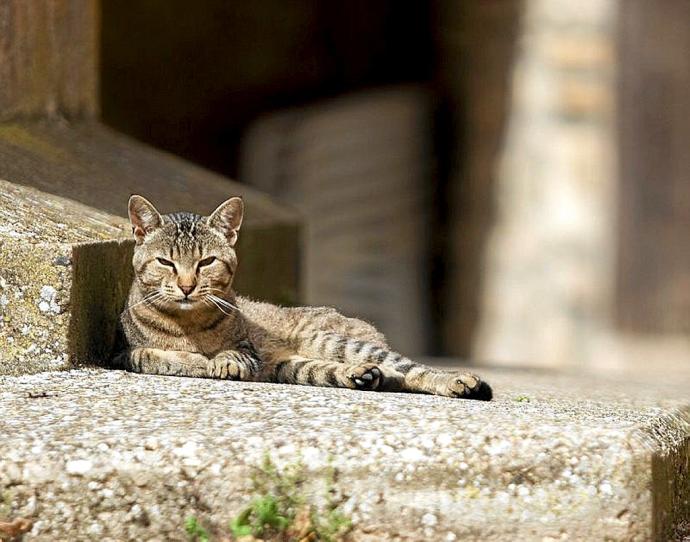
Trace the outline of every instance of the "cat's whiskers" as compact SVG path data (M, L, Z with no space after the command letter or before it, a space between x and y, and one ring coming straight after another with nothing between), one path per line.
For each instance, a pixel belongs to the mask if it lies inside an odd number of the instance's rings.
M140 300L131 306L127 307L127 310L131 310L141 304L144 303L148 304L165 296L163 293L157 290L146 295Z
M220 296L215 295L211 294L212 295L218 300L228 305L235 310L239 310L239 307L238 307L232 303ZM209 287L205 287L205 290L219 292L222 294L226 294L226 291L223 290L218 288Z
M213 294L208 294L212 299L224 306L231 309L232 310L239 311L239 309L235 304L231 303L228 301Z
M219 288L215 288L210 286L206 286L205 289L206 290L218 292L219 292L223 294L227 293L223 290Z
M231 313L226 312L223 308L222 305L218 304L211 294L206 294L203 299L206 299L212 303L221 312L226 315L231 316Z
M210 308L214 308L214 305L208 300L207 300L205 296L200 297L200 299L202 302Z
M215 295L209 292L216 291L225 294L226 292L218 288L207 286L205 286L200 289L200 295L211 298L217 303L227 308L236 311L240 311L238 306L219 296Z

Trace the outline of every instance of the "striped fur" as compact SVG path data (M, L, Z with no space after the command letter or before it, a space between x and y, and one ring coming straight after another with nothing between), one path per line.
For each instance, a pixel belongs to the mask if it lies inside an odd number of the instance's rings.
M372 390L415 392L489 400L492 394L490 387L472 374L440 371L415 362L391 350L380 332L364 321L346 317L331 308L319 307L284 308L237 296L231 288L237 261L234 247L242 221L243 205L238 197L222 203L208 218L184 212L162 216L144 197L132 196L129 208L136 244L133 262L135 277L126 307L120 319L126 346L114 361L117 367L143 373L259 381Z

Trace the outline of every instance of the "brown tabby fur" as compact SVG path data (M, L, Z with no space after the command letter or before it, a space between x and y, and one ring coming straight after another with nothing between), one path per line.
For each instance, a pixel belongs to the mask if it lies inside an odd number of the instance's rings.
M285 308L237 296L231 287L238 261L234 248L243 217L243 201L238 197L223 202L208 218L185 212L161 216L152 204L137 194L130 198L129 211L136 243L133 259L135 278L120 322L129 347L115 359L119 367L142 373L259 381L372 390L419 392L446 396L491 400L491 388L474 375L444 372L414 362L390 350L383 335L367 322L341 315L333 308L317 307Z

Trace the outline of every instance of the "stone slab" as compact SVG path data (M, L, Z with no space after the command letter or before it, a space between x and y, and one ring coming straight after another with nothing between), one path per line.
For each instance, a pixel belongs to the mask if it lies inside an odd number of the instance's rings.
M126 217L129 195L139 193L153 201L162 213L186 210L205 215L230 196L241 195L245 199L247 214L239 244L240 266L236 287L244 294L277 302L292 303L298 299L298 275L300 244L300 216L285 205L280 205L264 194L174 156L141 143L95 122L26 121L0 124L0 178L73 200L116 216Z
M0 490L5 491L5 519L27 517L35 523L25 540L184 540L183 519L193 514L217 537L227 533L227 523L251 497L248 491L250 474L268 451L279 466L304 461L314 488L331 462L339 470L335 490L345 495L344 510L354 521L353 540L671 540L673 528L690 519L690 401L688 373L665 381L662 375L611 380L590 375L573 376L486 369L485 375L495 388L495 401L485 403L419 395L369 393L346 390L135 375L107 370L79 370L0 379Z
M131 281L131 245L128 223L123 219L62 198L0 180L0 374L16 374L66 368L87 360L104 359L109 353L114 341L116 315L121 308Z

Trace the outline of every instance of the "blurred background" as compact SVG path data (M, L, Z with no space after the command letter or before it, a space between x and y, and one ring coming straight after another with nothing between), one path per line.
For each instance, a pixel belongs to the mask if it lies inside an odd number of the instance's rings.
M689 367L690 351L690 1L521 0L397 2L393 0L257 0L253 1L101 0L100 85L102 120L118 130L267 192L301 212L305 220L301 294L303 303L332 305L378 324L393 346L407 353L473 357L479 363L571 368Z

